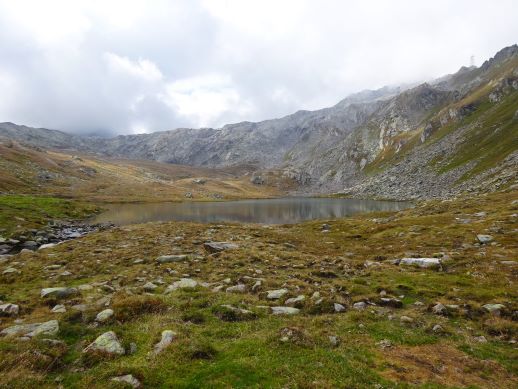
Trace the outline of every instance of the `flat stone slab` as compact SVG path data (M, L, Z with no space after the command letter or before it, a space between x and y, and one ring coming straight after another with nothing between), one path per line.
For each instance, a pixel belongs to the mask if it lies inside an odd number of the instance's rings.
M157 257L156 260L159 263L167 263L180 262L184 261L188 259L188 255L184 254L179 254L177 255L165 255Z
M441 263L441 259L439 258L402 258L399 262L400 265L404 265L415 266L423 268L436 268L440 267Z
M62 287L54 287L52 288L45 288L41 290L40 296L43 298L52 297L61 298L65 298L74 295L78 293L78 291L76 288Z
M8 337L21 336L27 337L31 337L39 335L56 335L59 331L59 324L57 320L50 320L50 321L41 323L21 324L6 328L0 332L0 335Z
M164 293L168 293L178 289L180 289L195 288L198 284L198 282L192 279L188 278L182 278L178 281L176 281L169 285Z
M203 244L203 246L206 251L210 253L214 253L221 252L227 250L240 248L237 244L226 242L207 242Z
M299 309L292 307L278 306L276 307L271 307L272 314L277 315L294 315L300 313L300 309Z

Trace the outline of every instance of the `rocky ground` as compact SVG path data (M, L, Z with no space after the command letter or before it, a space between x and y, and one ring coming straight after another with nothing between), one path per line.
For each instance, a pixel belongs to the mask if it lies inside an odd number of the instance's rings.
M278 387L291 388L352 387L356 388L445 387L515 388L518 384L517 346L518 194L515 189L500 193L418 204L415 208L397 213L371 214L351 218L278 226L226 224L159 223L125 226L94 233L47 248L0 256L0 387Z

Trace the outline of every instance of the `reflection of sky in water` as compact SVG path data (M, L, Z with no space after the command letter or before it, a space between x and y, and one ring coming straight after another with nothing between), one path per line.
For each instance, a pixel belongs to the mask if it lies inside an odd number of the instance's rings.
M398 202L367 200L345 199L309 198L284 198L282 199L248 200L221 202L194 202L172 203L136 204L117 204L109 206L106 212L99 215L94 219L94 223L107 222L112 222L120 225L153 221L167 221L171 220L203 222L214 222L223 221L272 224L286 223L293 223L305 220L318 219L332 219L362 213L374 211L395 211L407 208L412 204L405 202Z

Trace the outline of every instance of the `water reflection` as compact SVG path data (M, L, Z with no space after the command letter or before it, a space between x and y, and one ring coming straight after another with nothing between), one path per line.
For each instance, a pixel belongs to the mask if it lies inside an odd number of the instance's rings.
M103 213L94 218L94 223L109 222L121 225L154 221L166 221L170 220L204 222L219 222L224 221L250 223L279 224L286 224L315 219L332 219L362 213L374 211L394 211L408 208L411 204L407 202L396 202L368 200L315 198L284 198L280 199L245 200L222 202L194 202L172 203L134 204L118 204L112 205Z

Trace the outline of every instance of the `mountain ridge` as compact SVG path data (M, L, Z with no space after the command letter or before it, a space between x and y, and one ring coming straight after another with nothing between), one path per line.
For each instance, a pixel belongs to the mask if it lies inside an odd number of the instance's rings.
M382 188L376 195L382 197L404 197L404 193L391 191L381 170L399 165L397 160L402 154L410 157L420 175L429 177L428 187L440 177L444 178L444 172L435 171L426 153L434 154L427 145L431 144L436 133L451 132L460 136L450 136L453 146L444 146L449 158L472 146L463 144L462 134L470 132L463 127L471 116L484 123L482 131L490 135L492 125L508 127L510 147L503 147L500 142L490 142L492 146L506 152L487 165L487 169L495 168L518 149L512 135L518 130L513 110L518 111L516 92L518 88L518 45L512 45L501 50L479 67L462 67L457 72L432 81L412 86L384 87L377 90L366 90L350 95L333 106L313 111L298 111L280 118L261 121L228 124L220 128L177 129L147 134L121 135L111 138L87 137L74 135L55 130L39 129L0 122L0 136L46 148L71 149L112 157L153 160L162 162L205 167L226 167L247 165L258 172L275 169L299 182L301 192L326 192L345 191L351 195L362 196L367 181ZM464 174L447 173L453 178L443 181L447 191L425 190L423 195L413 188L408 190L411 198L420 197L448 196L456 192L449 190L458 185ZM508 107L508 112L500 117L491 117L491 111L504 104ZM410 186L415 187L423 184L418 180ZM403 174L405 167L400 171L393 171L395 175ZM477 127L478 123L470 122L472 127ZM460 170L467 170L465 163Z

